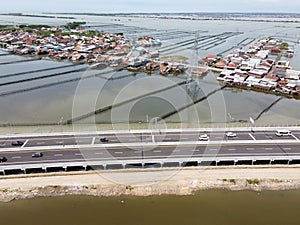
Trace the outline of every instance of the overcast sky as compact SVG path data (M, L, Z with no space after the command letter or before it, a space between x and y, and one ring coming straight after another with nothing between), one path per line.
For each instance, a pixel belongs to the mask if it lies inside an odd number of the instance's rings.
M295 13L300 12L300 0L204 0L206 1L200 0L3 0L1 3L0 12L27 12L25 13L34 12L93 12L98 13L125 12L293 12Z

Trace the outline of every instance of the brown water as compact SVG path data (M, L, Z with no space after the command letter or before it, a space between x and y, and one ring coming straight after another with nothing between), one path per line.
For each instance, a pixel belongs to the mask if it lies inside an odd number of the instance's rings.
M270 192L259 193L251 192L207 191L202 191L194 196L166 196L144 197L122 197L104 198L80 196L73 196L49 198L42 198L27 200L23 200L0 204L0 224L7 225L88 225L92 224L135 225L161 224L184 225L254 225L260 224L265 225L300 225L300 219L299 213L300 207L300 191Z

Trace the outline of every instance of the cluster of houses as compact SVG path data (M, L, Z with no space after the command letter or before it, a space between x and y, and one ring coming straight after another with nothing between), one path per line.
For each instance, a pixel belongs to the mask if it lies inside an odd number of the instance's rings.
M85 32L81 30L73 30L64 34L62 28L40 28L29 31L20 29L12 30L4 30L0 31L0 46L8 49L9 52L20 54L33 54L42 56L46 56L61 60L68 59L72 61L89 62L89 63L107 60L109 60L109 56L122 56L127 54L130 50L131 46L129 41L121 34L115 34L105 33L100 36L92 36L94 37L86 36ZM54 32L59 32L59 34L55 36ZM50 34L44 35L47 31ZM105 57L101 56L105 55Z
M200 60L200 63L216 69L220 71L220 73L216 80L222 81L229 85L249 88L271 92L275 92L300 97L300 71L290 67L288 60L283 60L283 58L293 57L294 51L288 47L287 43L285 43L279 40L269 39L264 39L249 47L248 52L238 48L228 55L222 58L215 55L210 55Z
M117 69L126 69L134 71L143 70L148 72L158 70L163 74L174 72L183 72L187 69L181 64L175 64L159 61L159 52L155 47L161 45L161 41L150 36L144 36L134 43L127 39L121 34L104 33L98 36L90 35L86 35L87 33L82 30L70 30L66 31L62 28L56 27L47 28L43 27L41 28L31 29L30 31L23 29L6 29L0 31L0 47L7 48L9 52L24 55L28 54L33 55L44 56L59 60L69 60L74 62L87 63L102 63Z

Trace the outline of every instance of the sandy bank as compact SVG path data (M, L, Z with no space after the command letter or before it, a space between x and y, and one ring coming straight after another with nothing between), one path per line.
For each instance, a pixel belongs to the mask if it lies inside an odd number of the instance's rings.
M2 177L0 180L0 201L10 201L16 199L32 198L42 196L79 195L108 196L130 195L143 196L168 194L175 195L189 195L198 190L213 189L246 190L253 190L257 191L266 190L279 190L300 189L300 167L257 167L253 168L239 167L229 167L225 168L202 169L196 168L177 170L173 169L157 170L132 170L91 172L79 173L66 173L29 176L22 176Z

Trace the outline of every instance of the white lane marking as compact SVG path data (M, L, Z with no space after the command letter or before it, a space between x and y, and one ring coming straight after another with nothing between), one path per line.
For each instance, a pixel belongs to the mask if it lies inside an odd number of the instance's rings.
M28 143L29 139L27 139L21 147L22 148L24 148L27 143Z
M163 151L159 150L155 150L152 152L157 153L161 153Z
M236 149L232 148L230 149L227 150L229 151L236 151Z
M152 142L155 143L155 137L156 136L152 135Z
M55 154L54 157L62 157L64 155L62 154Z
M250 132L249 135L255 142L256 140L256 139Z
M254 150L254 148L247 148L247 150Z
M91 144L94 145L96 140L96 137L93 137L92 142Z
M273 148L265 148L265 150L273 150Z
M142 152L140 151L135 151L132 153L136 154L140 154Z
M124 154L124 152L113 152L116 154Z
M293 134L291 134L292 137L298 141L300 140Z
M217 151L217 149L207 149L210 151Z
M12 157L12 159L20 159L22 157L20 156L16 156Z
M82 154L80 153L75 153L75 156L82 156Z
M37 142L36 144L38 145L45 144L45 142Z
M283 148L283 150L291 150L291 148Z
M101 152L96 152L95 155L103 155L105 153Z
M61 141L58 141L55 143L59 144L63 144L65 142Z

